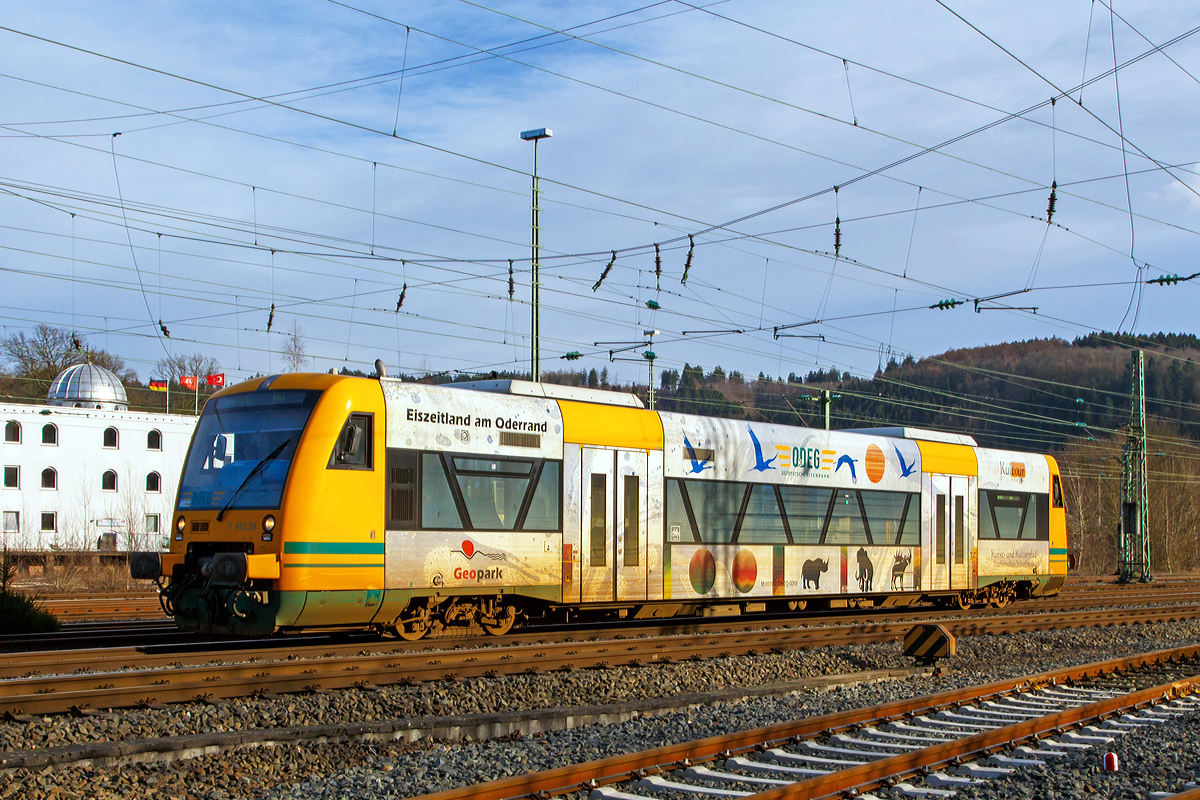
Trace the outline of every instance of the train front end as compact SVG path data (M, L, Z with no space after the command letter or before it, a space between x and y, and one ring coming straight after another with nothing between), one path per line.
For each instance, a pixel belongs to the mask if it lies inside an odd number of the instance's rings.
M279 629L278 618L289 616L287 592L281 591L281 555L290 520L288 493L305 492L303 476L313 455L308 439L314 427L332 427L325 439L337 439L344 408L320 413L324 393L341 379L334 375L294 375L270 376L233 386L209 398L196 428L182 472L171 529L169 553L133 553L129 561L132 578L157 580L165 611L184 629L219 635L267 636ZM318 419L329 415L323 426Z

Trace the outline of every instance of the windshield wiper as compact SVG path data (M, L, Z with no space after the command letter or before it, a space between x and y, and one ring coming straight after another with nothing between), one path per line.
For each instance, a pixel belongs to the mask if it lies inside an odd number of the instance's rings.
M216 521L221 521L224 513L229 509L241 493L251 481L263 471L265 467L281 453L291 441L290 437L281 444L274 450L255 465L232 495L229 500L216 516Z

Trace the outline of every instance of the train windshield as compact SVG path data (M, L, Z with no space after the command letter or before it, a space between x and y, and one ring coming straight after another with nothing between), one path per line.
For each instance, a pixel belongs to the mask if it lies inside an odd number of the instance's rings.
M320 394L316 391L284 390L234 394L209 401L201 417L194 435L180 484L179 505L180 509L278 508L291 463L303 431Z

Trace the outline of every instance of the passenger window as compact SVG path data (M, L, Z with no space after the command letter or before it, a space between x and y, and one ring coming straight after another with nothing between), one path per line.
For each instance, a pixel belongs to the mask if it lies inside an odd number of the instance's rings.
M453 461L457 483L472 527L479 530L513 530L530 481L530 474L534 463L530 460L501 460L455 457Z
M422 458L421 491L421 527L428 529L459 529L463 527L440 456L436 454L424 454ZM393 514L397 513L394 506Z
M372 414L351 414L338 437L329 465L330 468L373 470L372 435Z
M752 487L749 500L737 538L738 543L785 544L789 541L780 510L775 487L767 485L756 485Z
M939 493L936 497L936 564L946 564L946 535L947 519L946 496Z
M640 538L640 504L639 500L640 486L640 478L636 476L624 476L624 483L624 566L638 566L639 562Z
M606 566L606 531L607 527L606 514L607 507L606 498L606 474L592 474L591 480L590 566Z
M863 545L872 543L869 533L865 525L857 492L853 490L836 490L832 513L823 542L825 544L850 545Z
M559 531L561 520L561 469L559 461L545 461L539 479L522 527L523 530L540 531Z
M715 543L729 543L732 539L737 520L746 492L750 487L746 484L703 481L690 481L684 484L701 538L704 542Z
M980 538L1008 540L1023 539L1030 540L1048 538L1048 521L1044 523L1042 517L1047 517L1047 496L1027 493L1012 493L987 490L980 492Z
M866 515L872 540L876 544L884 545L903 544L917 544L919 537L917 530L917 507L910 509L913 495L906 493L874 491L861 491L860 495ZM902 542L902 538L912 540Z
M677 479L668 479L667 484L666 513L667 543L690 542L700 542L699 538L694 532L686 508L682 491L681 481Z
M829 513L832 490L821 488L795 487L780 487L781 493L791 532L793 544L818 544L820 540L826 517Z

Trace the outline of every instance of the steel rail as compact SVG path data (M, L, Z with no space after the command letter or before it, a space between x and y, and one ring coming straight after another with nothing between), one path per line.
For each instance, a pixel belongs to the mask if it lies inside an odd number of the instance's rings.
M408 657L448 655L455 657L476 649L500 649L506 652L515 646L593 649L636 646L647 642L662 655L684 635L690 648L705 636L721 640L722 646L747 644L745 637L758 635L757 644L779 646L798 641L797 649L803 649L806 641L816 638L844 641L876 641L902 635L915 623L930 620L924 617L865 621L855 614L823 620L823 624L804 626L757 623L715 629L723 623L711 621L705 629L682 633L669 625L643 631L643 636L629 637L622 631L582 642L573 635L557 636L523 634L498 640L492 637L438 640L412 643L401 640L356 641L338 645L323 640L308 645L285 639L262 646L188 652L169 647L153 653L143 648L104 648L66 653L51 651L0 655L0 679L27 678L86 669L88 675L114 670L142 670L158 667L176 668L215 663L277 662L282 658L331 659L348 656L357 661L368 655L404 654ZM1034 618L1015 613L985 616L967 615L935 618L954 633L967 635L991 632L1015 632L1082 622L1089 624L1123 624L1200 616L1200 605L1190 607L1096 611L1097 619L1077 614L1038 615Z
M587 632L606 637L625 635L670 635L685 627L701 631L735 625L747 631L791 625L812 626L866 622L870 614L895 620L911 618L915 623L990 616L997 614L1056 613L1100 607L1107 598L1126 606L1142 599L1152 602L1200 600L1200 591L1193 596L1176 592L1167 598L1135 593L1082 599L1042 598L1006 606L1006 610L974 609L941 609L918 605L859 609L846 612L813 612L791 616L776 615L710 618L674 618L653 623L614 626L606 629L565 626L527 630L509 635L498 641L488 635L423 639L417 646L488 645L550 638L562 641ZM141 660L150 667L156 663L152 648L158 645L198 647L206 639L174 627L171 621L159 620L128 627L107 629L93 628L82 634L67 630L56 634L0 636L0 678L14 677L43 669L36 650L48 647L55 650L76 650L70 655L43 656L41 661L60 668L72 662L88 667L115 665ZM259 640L267 652L255 655L269 656L271 650L295 646L298 637L291 635ZM245 649L246 640L238 640L229 646L214 641L212 651L216 653L223 649ZM354 637L357 643L374 635L371 631L347 631L344 635ZM131 638L144 646L129 646L120 651L114 649ZM94 638L116 640L104 648L95 647ZM326 643L341 649L331 634L320 634ZM76 641L87 642L91 647L73 648ZM162 641L145 641L147 635L157 635ZM28 656L9 656L3 654L27 652ZM82 627L90 623L74 623ZM185 654L184 663L191 661Z
M846 711L599 760L420 796L419 800L505 800L535 796L542 798L621 782L720 757L747 753L815 736L849 730L862 725L887 722L963 704L1034 689L1200 657L1200 646L1190 646L1064 669L865 708ZM1001 742L988 739L996 730L934 746L938 753L925 764L911 764L904 759L920 760L919 751L862 765L755 795L761 800L789 797L817 798L861 788L897 774L999 746ZM1147 703L1168 694L1192 690L1200 681L1200 675L1115 698L1007 727L1016 738L1032 738L1069 724L1091 718L1087 711L1096 716L1117 712L1126 699L1132 705ZM889 761L892 772L877 770Z
M360 647L355 654L288 660L276 649L269 660L253 660L257 655L242 662L185 666L172 664L156 668L0 680L0 712L34 714L59 713L76 708L111 708L202 699L243 697L258 693L280 693L358 687L481 676L630 665L662 664L706 658L899 639L910 627L909 623L889 622L760 631L737 631L582 642L536 642L472 649L368 653ZM1054 629L1083 625L1104 626L1200 617L1200 605L1185 607L1107 611L1100 615L1052 614L1002 617L945 623L955 635Z

